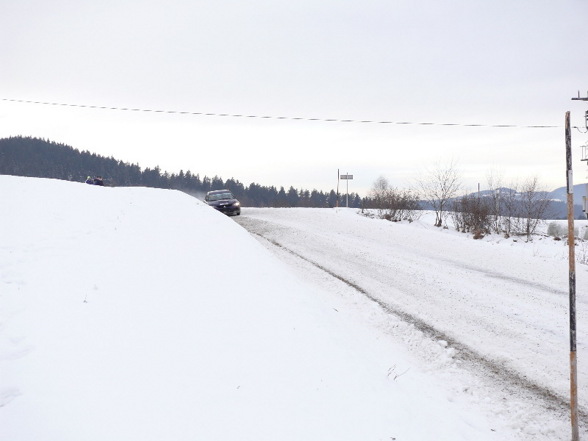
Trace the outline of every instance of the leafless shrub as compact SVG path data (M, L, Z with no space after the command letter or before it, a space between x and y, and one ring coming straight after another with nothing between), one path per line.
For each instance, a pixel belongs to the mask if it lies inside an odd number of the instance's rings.
M418 196L410 190L401 190L390 186L388 182L384 177L380 177L375 182L370 192L370 196L373 207L377 209L379 217L385 219L392 221L400 221L405 220L412 221L418 218L420 214Z
M470 194L453 201L452 208L452 216L454 224L457 230L466 233L470 232L474 233L474 238L478 239L491 232L491 213L490 204L484 199L472 194Z

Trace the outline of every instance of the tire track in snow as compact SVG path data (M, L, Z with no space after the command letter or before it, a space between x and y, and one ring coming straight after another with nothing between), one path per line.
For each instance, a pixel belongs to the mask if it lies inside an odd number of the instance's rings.
M539 400L547 411L559 413L562 418L566 418L569 411L569 398L562 396L548 388L531 380L521 373L506 366L498 360L494 360L480 353L466 344L440 330L415 315L389 304L355 282L290 248L277 240L270 237L271 233L275 233L277 229L289 228L282 225L276 225L266 221L244 217L237 222L255 236L317 268L355 290L379 306L386 314L390 314L407 323L412 325L430 339L447 341L449 347L456 350L454 358L464 363L475 371L481 371L504 391L509 395L520 397L523 391L526 398L535 402ZM524 284L528 286L528 281L489 271L485 271L472 267L466 269L477 272L485 276L505 280L517 284ZM551 288L537 283L534 287L552 294L566 294L562 292L554 292ZM582 421L588 421L588 411L580 407L579 412ZM449 259L442 259L452 264L457 263Z
M470 271L475 272L487 277L510 282L516 284L523 285L527 287L532 287L546 293L568 297L568 291L558 290L554 290L553 288L538 282L530 281L512 276L508 276L494 271L487 270L483 270L477 267L469 265L465 265L462 263L454 261L450 259L439 259L445 262L455 265L461 265L461 267Z

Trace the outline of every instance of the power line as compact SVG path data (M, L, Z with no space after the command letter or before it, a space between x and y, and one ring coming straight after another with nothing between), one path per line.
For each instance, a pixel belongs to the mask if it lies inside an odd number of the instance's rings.
M458 127L487 128L517 128L540 129L562 128L564 126L548 125L528 125L506 124L472 124L431 122L397 121L360 120L352 119L317 118L303 117L237 114L225 113L213 113L186 111L170 110L161 110L140 108L118 107L50 102L15 99L1 98L1 101L29 104L81 108L103 110L154 113L184 115L233 118L268 119L275 120L305 121L320 122L345 123L372 124L435 126Z

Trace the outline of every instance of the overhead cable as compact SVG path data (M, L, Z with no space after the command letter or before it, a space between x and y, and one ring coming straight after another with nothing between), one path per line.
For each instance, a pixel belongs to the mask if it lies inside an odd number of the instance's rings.
M120 111L188 115L214 117L262 119L302 121L344 123L375 124L402 125L437 126L470 127L501 128L518 128L541 129L561 128L564 126L548 125L528 125L506 124L476 124L454 123L426 122L404 121L389 121L345 119L280 116L262 115L233 114L229 113L211 113L187 111L146 109L142 108L115 107L92 105L49 102L15 99L1 98L2 101L20 103L67 107L107 110Z

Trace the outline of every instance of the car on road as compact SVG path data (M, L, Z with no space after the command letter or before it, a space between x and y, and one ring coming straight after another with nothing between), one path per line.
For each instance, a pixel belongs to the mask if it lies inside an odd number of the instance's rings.
M240 215L241 211L240 203L229 190L224 189L222 190L216 190L208 192L205 197L205 201L208 205L225 214L231 216L231 215L235 216Z

